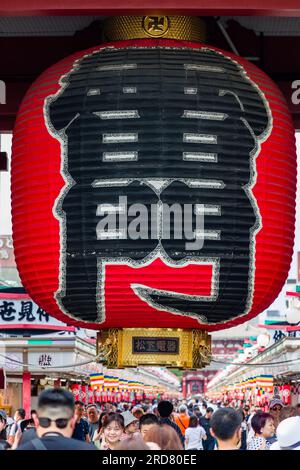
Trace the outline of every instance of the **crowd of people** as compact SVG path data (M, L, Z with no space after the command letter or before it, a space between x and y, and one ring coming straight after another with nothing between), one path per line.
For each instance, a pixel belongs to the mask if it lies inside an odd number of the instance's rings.
M0 450L7 450L140 450L278 450L300 450L300 403L295 407L284 405L280 398L275 397L270 403L268 412L243 403L238 409L228 403L210 403L204 400L181 401L155 400L151 401L147 400L135 404L125 403L104 403L85 405L80 401L75 401L71 393L64 389L54 388L45 390L39 397L37 410L32 410L30 419L25 419L25 410L21 408L16 411L13 419L6 416L5 412L0 411Z

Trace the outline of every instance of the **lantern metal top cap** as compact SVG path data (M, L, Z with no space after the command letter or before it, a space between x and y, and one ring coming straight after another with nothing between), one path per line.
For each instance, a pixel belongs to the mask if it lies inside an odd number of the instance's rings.
M104 36L106 41L118 41L134 39L172 39L199 42L204 42L206 35L206 26L204 21L198 17L178 16L171 16L153 15L151 16L127 16L109 17L104 22Z

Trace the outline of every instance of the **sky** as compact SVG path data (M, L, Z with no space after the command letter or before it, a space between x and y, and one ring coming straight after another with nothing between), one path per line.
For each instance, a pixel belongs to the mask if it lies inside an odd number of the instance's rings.
M11 214L10 189L10 172L0 173L0 234L5 235L12 235ZM296 221L294 252L289 275L288 278L296 278L297 272L297 252L300 251L300 179L298 174L297 188ZM286 287L284 286L280 294L275 301L268 309L280 310L283 312L285 308L285 295ZM10 160L11 154L10 150L11 146L11 135L7 134L2 134L0 137L1 151L7 151ZM296 133L297 156L298 164L298 169L300 165L300 133Z

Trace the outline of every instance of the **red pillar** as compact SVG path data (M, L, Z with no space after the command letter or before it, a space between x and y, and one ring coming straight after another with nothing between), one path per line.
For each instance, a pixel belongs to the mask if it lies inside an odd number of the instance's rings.
M26 417L29 418L30 417L31 403L31 376L30 372L23 372L23 385L22 389L23 405L24 410L25 408L26 413Z

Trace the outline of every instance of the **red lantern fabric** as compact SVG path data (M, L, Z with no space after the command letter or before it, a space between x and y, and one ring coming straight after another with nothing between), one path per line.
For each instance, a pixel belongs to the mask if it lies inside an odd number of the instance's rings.
M81 385L77 384L72 384L71 387L71 391L74 397L75 401L81 401L82 399Z
M94 404L94 394L93 390L91 386L88 386L88 404Z
M285 405L290 405L291 403L291 385L289 384L285 384L279 387L279 393L282 400Z
M32 86L26 95L19 111L14 132L12 154L12 208L14 247L17 265L25 289L38 305L53 316L67 323L87 328L136 327L200 328L210 331L228 328L250 319L268 307L278 295L288 274L293 248L295 214L296 160L294 130L287 106L278 88L262 71L244 59L210 46L188 42L169 40L136 40L103 45L70 56L44 72ZM222 292L216 292L216 296L225 296L226 316L217 312L215 320L211 321L198 313L194 316L192 307L185 310L187 305L198 298L209 311L209 301L216 302L213 298L216 263L203 259L179 264L166 262L159 258L135 266L117 258L106 264L103 283L97 292L98 320L87 320L80 310L70 313L67 306L70 299L58 300L57 293L62 288L60 274L64 268L62 226L56 211L56 204L67 185L63 169L63 144L45 117L47 103L66 86L66 76L75 69L79 61L90 57L102 50L124 52L124 58L133 48L142 49L145 55L156 49L167 51L178 50L187 52L208 51L212 56L214 72L218 72L217 56L229 62L234 69L237 65L268 108L268 124L264 135L257 143L258 147L252 165L252 186L244 190L252 193L256 206L255 213L257 228L252 234L250 253L252 257L248 273L249 293L247 304L239 311L232 311L230 300L237 295L239 287L230 290L225 286ZM240 110L247 105L255 127L257 118L254 102L241 103L238 97L231 93ZM82 267L73 263L73 270L69 276L77 286ZM84 223L84 215L77 206L72 209ZM243 245L243 234L239 233L236 239L237 245ZM133 108L138 109L139 98L138 94L133 99ZM195 89L187 88L185 98L194 95ZM95 86L88 89L96 95L102 92ZM127 84L126 93L137 92ZM69 297L76 302L76 288ZM241 164L237 159L234 166L238 172ZM220 95L230 94L230 90L220 90ZM193 63L190 69L199 69L199 64ZM215 154L201 152L202 158ZM118 130L120 121L115 121L115 129ZM239 279L234 279L235 287L239 285ZM115 70L116 77L121 76L120 71ZM241 82L241 97L245 85ZM80 131L76 146L80 145ZM72 96L68 102L72 108ZM105 134L108 140L111 134ZM76 243L76 234L72 236ZM84 91L86 84L82 83Z
M82 396L81 400L85 405L89 404L89 395L88 386L86 385L82 385L81 388L81 398Z

